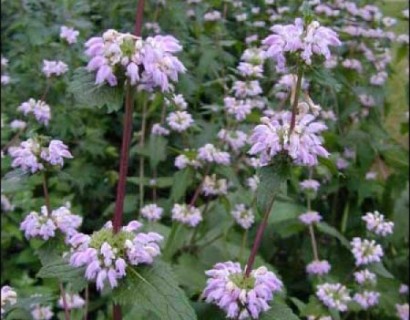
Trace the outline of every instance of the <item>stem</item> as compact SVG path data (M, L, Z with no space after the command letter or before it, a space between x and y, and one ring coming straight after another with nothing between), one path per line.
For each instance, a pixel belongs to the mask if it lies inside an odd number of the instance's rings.
M316 242L314 230L312 224L310 224L309 227L309 229L311 241L314 256L314 260L316 261L319 261L317 245L317 242Z
M292 114L290 127L289 132L289 137L292 132L295 126L297 110L299 96L299 92L301 88L302 82L303 73L303 69L301 65L299 65L298 68L297 76L297 80L295 92L295 95L292 107Z
M87 285L85 289L85 297L84 314L84 320L87 320L88 316L88 311L89 295L89 286Z
M203 175L203 177L200 183L195 191L194 196L193 196L189 205L190 207L194 206L197 199L198 198L202 188L202 186L204 182L205 178L207 175L210 169L210 164L208 164Z
M126 179L128 168L128 164L129 150L131 139L132 127L133 91L130 85L131 84L127 84L126 95L124 122L121 153L120 159L119 178L117 189L117 195L115 205L115 211L113 221L113 225L114 233L117 233L120 229L122 225L122 221L124 201L125 195Z
M122 315L121 306L117 304L114 304L113 307L113 319L116 320L120 320L122 319Z
M47 175L45 170L43 173L43 190L45 201L46 206L47 210L47 215L50 216L51 212L50 199L48 191Z
M62 297L64 310L65 318L65 320L70 320L70 312L68 308L65 291L63 286L61 282L60 284L59 284Z
M143 15L145 0L139 0L138 2L135 19L135 24L134 35L138 37L142 36L141 35L142 25L143 19Z
M139 182L140 204L140 209L143 207L144 203L144 163L145 161L144 156L140 156L139 169L139 178L140 176ZM146 119L147 117L147 100L145 100L143 106L142 116L141 133L139 146L140 144L141 151L145 144Z
M259 226L255 240L249 257L245 269L246 267L245 273L245 277L249 277L251 271L254 263L255 258L261 243L262 237L268 223L268 218L272 209L275 198L273 195L270 205L269 205L267 210L264 215L263 220L260 226Z

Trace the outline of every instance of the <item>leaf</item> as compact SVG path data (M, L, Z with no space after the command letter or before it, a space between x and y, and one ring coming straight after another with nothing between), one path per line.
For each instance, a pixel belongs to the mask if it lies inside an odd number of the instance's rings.
M272 208L271 213L269 217L269 223L272 224L280 223L289 220L297 218L300 214L306 211L306 208L297 204L289 202L282 201L276 200L273 205Z
M14 193L20 191L27 190L31 189L30 188L27 182L29 174L24 171L20 169L16 169L6 174L2 180L1 178L1 192L4 193Z
M100 107L107 106L108 113L120 110L123 104L123 91L118 87L113 88L106 85L97 86L95 83L95 75L92 73L87 71L83 66L75 70L71 81L68 86L68 92L72 93L79 104L88 107Z
M270 305L271 305L271 309L265 313L260 317L260 320L300 320L300 318L294 314L292 310L285 304L274 300Z
M167 140L160 136L152 135L150 137L148 147L149 145L149 151L150 163L151 169L155 169L158 165L160 162L165 160L167 155L166 150L167 144L168 144Z
M370 264L368 267L369 270L385 278L392 279L394 279L394 277L385 267L382 262L377 262L379 263Z
M256 193L257 201L257 207L261 215L271 209L273 199L279 191L282 184L286 182L289 174L289 169L286 160L279 159L271 165L263 167L258 170L258 173L260 180Z
M182 198L186 191L193 181L194 173L190 168L186 168L184 169L179 171L174 174L173 181L173 185L171 191L171 196L172 201L177 202Z
M321 157L318 158L319 163L327 168L332 174L332 175L337 176L339 173L339 171L336 166L334 162L327 158Z
M174 269L180 284L186 289L190 296L199 293L199 295L205 286L206 280L205 272L206 268L200 261L197 257L189 254L182 254L178 259L178 264L174 265Z
M325 222L320 222L316 224L318 230L326 234L336 238L341 242L341 244L350 250L350 246L351 247L349 242L344 235L343 235L336 229Z
M157 260L153 265L135 268L128 268L127 278L113 291L113 300L117 303L123 305L131 305L137 303L141 305L145 309L153 312L162 320L193 320L197 319L195 313L183 291L179 287L174 275L169 265L161 261Z

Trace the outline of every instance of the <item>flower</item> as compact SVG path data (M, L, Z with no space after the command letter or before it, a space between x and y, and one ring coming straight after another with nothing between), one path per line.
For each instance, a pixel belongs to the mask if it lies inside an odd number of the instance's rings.
M215 21L220 20L222 16L220 12L215 10L213 11L212 11L205 13L203 17L204 19L204 21Z
M402 294L408 294L409 292L409 286L405 284L401 284L399 289L399 293Z
M8 197L6 195L2 194L1 195L1 210L4 212L13 211L15 207L10 201Z
M152 264L155 257L160 254L159 242L163 240L162 236L154 232L145 233L137 232L142 225L139 221L133 220L116 233L112 232L112 222L108 223L100 230L94 233L90 236L80 233L76 234L69 239L69 243L71 247L71 252L69 260L70 265L77 267L85 266L85 277L89 280L95 280L97 289L101 291L107 282L112 289L118 286L118 280L122 279L126 274L126 268L128 264L135 266L142 264Z
M191 227L195 227L202 221L202 217L201 213L199 209L193 206L189 206L185 204L174 204L174 205L171 212L172 212L172 219L178 221Z
M355 237L351 242L352 248L352 252L356 260L356 266L371 264L369 263L380 262L383 255L383 250L381 246L377 244L374 240L360 239L362 238Z
M285 69L286 60L285 53L290 52L299 52L301 57L306 64L310 65L312 62L312 54L324 56L327 61L331 58L329 47L334 46L340 46L341 44L337 34L332 30L322 26L316 21L311 22L305 29L301 18L296 18L294 24L284 25L274 25L270 30L274 33L261 42L267 47L266 54L276 62L277 71L284 71Z
M44 168L44 166L39 160L37 156L38 151L40 150L40 144L33 139L28 139L28 140L21 142L19 147L10 147L8 150L10 155L13 159L11 166L14 168L20 167L22 170L29 171L32 173L34 173Z
M318 134L328 128L324 123L314 121L315 117L313 115L307 114L296 117L296 124L289 137L291 116L291 112L280 112L275 114L271 118L265 117L260 118L262 123L255 127L249 141L253 144L249 152L251 155L260 154L262 165L266 165L279 153L284 152L288 154L296 164L313 166L318 163L317 156L328 157L329 154L322 145L322 138Z
M321 276L326 274L330 272L331 266L328 261L324 260L320 261L318 260L314 260L316 261L313 261L306 266L306 272L309 274L315 275L319 275Z
M356 71L360 73L364 70L363 69L362 65L360 61L356 59L346 59L342 61L342 66L348 69L351 69Z
M362 308L366 310L378 304L380 295L380 293L372 291L368 291L366 290L361 293L357 293L353 296L353 300L357 302Z
M193 156L191 151L187 149L185 149L186 154L182 154L176 157L175 160L175 166L179 169L183 169L187 167L187 166L191 166L195 168L197 168L201 167L201 165L200 161L198 161L196 157L196 152Z
M167 106L174 105L177 109L182 110L186 110L188 106L187 101L186 103L185 99L182 94L176 94L178 95L173 95L171 100L169 100L166 98L165 97L165 102Z
M211 176L205 176L202 188L202 191L205 196L212 196L223 195L227 194L228 190L228 186L227 181L226 179L217 179L215 174Z
M172 91L173 87L172 82L178 81L178 75L186 71L184 66L173 54L182 50L182 46L179 44L178 40L171 36L158 35L144 39L140 38L128 33L121 33L112 29L105 31L102 37L92 37L85 43L86 49L85 54L91 58L87 66L87 70L91 72L96 71L96 85L106 83L115 87L118 83L118 74L124 74L132 86L140 83L140 88L150 91L157 88L164 92Z
M43 65L42 72L47 76L45 77L49 78L53 76L59 76L67 72L68 70L68 65L61 61L55 61L43 60Z
M362 105L366 107L371 107L375 106L376 103L373 97L369 95L365 94L360 94L359 96L359 100Z
M202 294L207 303L213 303L225 311L228 319L246 319L251 318L255 319L259 318L260 313L265 312L270 309L268 302L272 300L274 294L282 290L283 285L273 272L269 271L263 266L251 271L249 277L245 277L240 264L229 261L222 263L218 263L210 270L206 271L206 274L209 278Z
M191 115L186 111L177 111L170 113L167 118L167 122L170 128L178 132L182 132L186 130L190 127L191 127L194 122L194 121Z
M247 209L245 205L243 204L237 204L231 214L235 220L237 224L239 224L242 228L247 229L251 227L254 222L255 218L252 210L251 209Z
M236 98L230 97L229 96L224 98L224 106L227 113L233 115L237 121L241 121L245 119L251 112L252 108L252 106L249 99L243 100L237 100Z
M260 182L260 180L258 176L256 175L251 176L253 177L248 178L246 182L247 186L249 186L250 189L255 192L256 191L258 186Z
M325 284L318 285L316 293L317 297L329 308L334 308L342 312L347 310L347 303L351 301L351 298L346 287L339 283L333 283L335 284L327 283L323 283Z
M247 134L242 131L238 130L234 130L230 131L225 129L221 129L218 134L218 138L227 143L233 150L237 151L243 147L244 147L247 142Z
M77 42L77 38L79 34L79 31L69 27L65 26L61 26L60 29L60 38L65 40L69 44L73 44Z
M368 180L375 180L377 177L377 172L371 171L370 171L366 173L365 179Z
M409 320L409 304L407 303L403 304L395 304L398 317L402 320Z
M154 135L162 136L166 136L169 135L170 131L162 126L158 123L157 123L152 126L151 133Z
M69 151L68 148L62 141L58 140L51 140L47 149L45 149L45 148L41 151L40 156L43 160L47 161L49 164L63 166L64 164L64 158L70 159L74 158L73 157Z
M384 237L388 235L393 233L393 231L394 223L390 221L385 221L384 216L377 211L373 212L375 213L368 212L364 217L363 215L362 220L366 222L366 226L367 230L368 230L375 233L376 234Z
M249 81L246 82L238 80L234 82L232 89L234 92L236 97L239 98L245 98L251 96L256 96L262 93L262 89L260 86L259 81L255 80Z
M3 286L1 289L1 315L2 317L5 311L4 308L7 304L12 305L14 305L17 301L17 294L12 287L8 286Z
M47 126L51 118L51 116L50 107L43 101L39 100L37 101L31 98L29 100L21 104L17 109L17 110L21 112L25 115L32 113L38 122Z
M36 304L31 306L31 314L34 320L47 320L52 319L52 318L54 314L52 311L52 308L49 306L41 306L40 304Z
M198 149L198 159L206 162L213 163L213 162L219 164L225 165L229 165L230 163L230 155L229 153L218 150L214 145L208 143L204 146Z
M15 119L16 120L13 120L10 124L10 128L13 130L24 130L26 128L27 124L25 121L23 121Z
M20 229L25 232L25 237L28 239L34 237L39 237L46 240L55 236L55 231L60 230L65 235L69 237L76 233L82 222L82 217L72 214L68 207L62 206L48 214L46 206L42 206L40 214L34 211L27 215L20 225Z
M322 220L322 219L321 215L317 212L313 211L309 211L299 216L299 220L304 224L306 225L310 225L314 223L316 223Z
M71 310L72 309L78 309L82 308L85 304L85 301L80 295L76 294L70 294L66 293L65 296L66 305L67 309ZM60 308L64 308L64 305L63 298L61 295L58 301L58 304Z
M336 161L336 167L340 170L346 169L349 165L349 162L342 157L338 157Z
M140 211L142 216L150 221L156 221L160 219L163 213L163 208L160 207L155 204L149 204L140 209L142 210Z
M320 183L316 180L310 179L306 179L308 180L304 180L301 182L299 184L302 190L311 190L315 192L319 189L320 185Z
M355 280L357 283L362 285L366 283L375 284L376 282L376 274L373 273L366 269L363 270L359 271L358 271L354 273L354 276Z

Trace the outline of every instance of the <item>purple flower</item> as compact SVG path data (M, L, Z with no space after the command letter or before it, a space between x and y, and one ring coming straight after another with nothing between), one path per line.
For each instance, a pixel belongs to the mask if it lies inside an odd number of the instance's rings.
M352 252L356 260L356 266L365 265L376 262L380 262L383 255L383 251L382 247L373 240L362 239L355 236L351 242L352 248Z
M66 293L65 295L65 299L67 306L67 307L69 310L74 309L80 309L85 305L85 301L80 295L76 294L70 294ZM58 305L60 308L64 308L64 305L63 298L61 295L60 298L58 301Z
M318 165L317 156L328 157L329 153L322 147L322 137L318 135L327 128L325 124L314 121L315 117L309 114L302 115L296 118L296 125L289 137L289 132L291 116L291 112L279 112L271 118L263 117L261 119L262 124L255 127L250 138L252 145L249 154L260 154L262 165L267 165L278 153L285 152L291 157L296 164L310 166Z
M310 225L314 223L316 223L322 220L322 219L321 215L317 212L313 211L309 211L299 216L299 220L304 224L306 225Z
M26 115L33 113L33 114L38 122L44 124L44 125L48 125L50 118L51 120L51 116L50 107L43 101L39 100L37 101L31 98L29 100L21 104L17 109L19 111Z
M378 304L379 302L380 293L372 291L368 291L366 290L360 293L356 293L353 297L353 300L359 304L364 310L366 310Z
M43 240L47 240L55 236L55 232L57 227L52 219L47 215L47 211L45 205L41 209L41 215L34 211L27 215L20 225L20 229L25 232L25 236L28 240L33 237L39 237L43 239Z
M65 26L61 26L60 31L60 38L66 40L68 44L73 44L77 42L77 38L79 34L79 31L78 31L73 28L72 28Z
M40 150L40 145L33 139L29 139L20 143L20 146L16 147L10 147L8 150L10 155L13 159L12 164L13 169L19 167L24 170L34 173L43 169L44 168L43 164L39 162L37 155Z
M156 221L160 219L163 213L163 208L160 207L155 204L148 204L150 205L146 205L142 208L141 209L141 215L145 218L151 221Z
M311 190L315 192L319 189L320 185L321 184L317 181L312 179L308 179L301 182L299 184L302 190Z
M205 271L208 277L207 284L202 294L207 303L213 303L225 311L228 319L245 319L250 318L257 319L262 312L266 312L270 308L268 302L272 300L274 294L282 290L283 285L273 272L268 271L266 267L260 267L252 271L249 277L245 278L240 264L229 261L222 263L217 263L212 270Z
M244 204L237 204L231 214L235 220L237 224L238 224L244 229L249 229L252 225L254 222L255 218L252 209L248 209Z
M73 157L69 151L68 148L62 141L58 140L52 140L49 144L49 145L48 149L43 149L40 155L42 159L48 162L52 165L56 165L63 166L64 164L64 158L68 158L69 159L73 158Z
M185 204L174 204L174 205L172 209L172 219L178 221L191 227L195 227L202 221L202 217L201 213L199 209L193 206L189 206Z
M363 269L365 270L358 271L354 273L354 276L355 280L357 283L362 285L366 283L373 284L377 283L376 282L376 275L368 270L367 269Z
M373 232L377 235L383 236L384 237L388 235L393 233L394 222L384 220L384 215L380 214L377 210L373 213L369 212L364 216L363 215L362 220L366 222L366 226L367 230Z
M342 312L347 311L347 303L351 302L351 298L349 295L347 288L339 283L333 284L327 283L323 283L325 284L318 285L316 293L317 297L329 308L334 308Z
M198 149L198 159L207 162L211 163L215 163L225 165L229 165L230 163L230 155L229 153L218 150L214 145L210 144L206 144L206 145Z
M328 261L324 260L320 261L316 260L307 265L306 268L306 272L309 274L322 276L323 275L328 274L331 268L331 266Z
M43 60L43 65L42 72L49 78L52 76L59 76L67 72L68 70L68 65L61 61L55 61Z
M403 304L395 304L398 317L402 320L409 320L409 304L407 303Z

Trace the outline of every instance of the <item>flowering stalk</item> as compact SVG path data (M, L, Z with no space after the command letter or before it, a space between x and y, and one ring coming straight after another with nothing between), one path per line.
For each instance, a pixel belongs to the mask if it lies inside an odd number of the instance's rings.
M291 134L295 126L296 120L297 109L299 96L299 91L301 90L303 73L303 68L301 64L299 64L298 68L297 77L297 81L296 85L295 94L292 106L292 114L289 132L289 136Z
M313 224L309 224L309 230L311 241L314 258L315 261L319 261L318 251L317 244L313 227ZM311 210L311 201L308 195L307 204L308 208L308 212L312 211Z
M268 219L275 199L273 196L268 207L264 215L263 220L258 229L256 237L249 257L245 268L246 268L244 277L249 277L250 273L251 273L255 258L261 243L262 237L268 223Z
M64 289L62 283L60 283L60 291L62 296L63 306L64 310L65 320L70 320L70 314L67 303L65 290Z
M123 208L124 204L125 193L126 179L128 168L129 149L131 140L132 126L133 97L133 91L131 85L127 83L126 93L125 112L124 119L124 123L122 143L119 174L119 179L117 187L117 195L115 205L115 209L113 221L113 229L116 234L119 231L122 225Z

